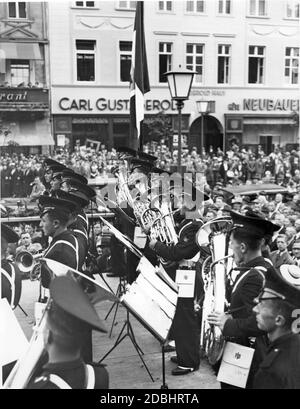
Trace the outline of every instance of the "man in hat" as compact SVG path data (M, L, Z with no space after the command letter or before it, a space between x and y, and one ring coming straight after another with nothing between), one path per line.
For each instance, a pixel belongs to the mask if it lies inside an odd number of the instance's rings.
M101 366L85 365L81 358L81 351L84 339L84 335L87 330L93 329L102 332L107 332L104 324L99 318L96 311L91 304L87 296L73 278L66 276L54 278L50 285L50 294L51 300L50 307L47 313L47 321L45 335L45 347L48 353L48 362L43 367L41 376L37 377L33 382L28 385L28 389L108 389L108 374L105 368Z
M259 366L258 370L255 374L253 388L258 389L300 389L300 346L299 327L300 305L300 276L298 272L298 278L289 274L289 270L287 269L279 273L268 271L266 275L266 281L263 290L255 300L257 304L253 309L256 316L257 327L261 330L267 332L269 343L266 354Z
M221 330L224 336L230 339L230 341L246 346L250 345L249 337L254 337L264 334L257 326L255 318L252 309L254 305L254 298L258 296L263 286L265 272L274 270L269 261L265 260L262 254L263 239L279 229L279 227L249 210L245 216L232 211L231 215L233 222L233 228L231 233L230 242L236 267L238 273L235 279L229 296L230 306L229 311L222 313L213 310L208 316L208 320L209 324L218 326ZM226 387L226 383L222 386Z
M39 200L39 204L41 211L40 215L41 219L40 226L42 228L45 235L52 238L51 244L49 246L45 251L44 257L49 258L64 264L74 269L79 269L79 263L78 242L75 236L67 229L71 214L76 210L76 205L72 202L61 199L48 196L40 196ZM43 287L49 288L51 278L48 273L43 273L42 269L41 280Z
M243 201L241 197L236 197L232 200L231 205L232 203L232 210L237 211L235 212L240 212L243 204Z

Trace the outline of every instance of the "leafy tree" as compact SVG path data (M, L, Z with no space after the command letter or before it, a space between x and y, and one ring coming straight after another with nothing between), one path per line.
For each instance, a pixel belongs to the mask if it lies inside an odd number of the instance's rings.
M172 128L172 124L171 117L163 111L159 112L159 113L148 118L145 118L143 122L143 142L145 143L153 141L159 142L163 139L169 147L172 142L172 134L173 136Z

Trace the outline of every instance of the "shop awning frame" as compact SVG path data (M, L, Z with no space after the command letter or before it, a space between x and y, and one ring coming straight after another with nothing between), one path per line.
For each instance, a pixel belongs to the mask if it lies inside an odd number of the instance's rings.
M6 42L0 42L0 59L9 59L32 60L41 60L43 59L41 55L40 49L38 43Z

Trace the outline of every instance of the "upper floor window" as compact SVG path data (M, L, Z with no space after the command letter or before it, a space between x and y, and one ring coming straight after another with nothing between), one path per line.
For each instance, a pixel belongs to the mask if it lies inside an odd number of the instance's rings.
M30 67L29 60L11 60L10 64L11 86L14 87L25 87L29 83L30 75Z
M172 70L172 49L173 45L172 43L164 42L160 42L159 45L159 82L167 82L167 78L164 74L169 71Z
M158 10L161 11L172 11L172 1L159 1L158 4Z
M231 14L231 0L219 0L218 3L218 12L219 14L223 14L227 15Z
M288 84L298 84L299 82L299 47L286 47L285 52L285 66L284 73L285 83Z
M217 79L219 84L229 84L230 80L230 56L231 46L226 44L224 45L218 45L218 79Z
M135 10L136 8L136 1L131 1L121 0L119 1L118 2L118 6L116 6L120 9Z
M186 45L186 68L193 71L197 72L197 73L194 78L194 82L197 83L203 83L203 67L204 49L204 45L200 44L193 43L189 43L187 44Z
M286 18L290 18L299 19L299 10L300 4L298 0L288 0L286 4Z
M265 47L263 46L249 46L248 75L248 83L251 84L263 84L264 82L264 65L265 51Z
M120 55L120 81L123 82L130 82L130 75L132 56L132 42L130 41L120 41L119 45Z
M75 4L76 7L83 7L81 8L88 7L95 7L95 2L93 1L76 1Z
M203 0L197 1L193 0L189 1L190 0L186 1L186 12L191 13L203 13L205 8L205 1Z
M77 81L95 81L95 58L96 40L76 40L76 57L77 77Z
M9 18L23 19L27 18L26 3L27 2L8 2L8 14Z
M252 16L260 17L267 16L267 4L266 0L250 0L249 3L249 15Z

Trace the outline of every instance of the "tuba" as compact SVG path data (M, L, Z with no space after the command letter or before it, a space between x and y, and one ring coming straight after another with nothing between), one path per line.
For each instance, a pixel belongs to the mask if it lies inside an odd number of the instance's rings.
M226 284L228 268L227 264L232 255L228 254L229 240L229 234L232 224L231 217L221 217L205 223L199 230L196 235L196 241L199 246L209 246L211 251L211 256L207 257L202 266L202 277L204 285L204 293L205 293L202 311L202 317L200 343L200 348L207 357L210 364L214 365L221 358L225 344L225 340L220 329L215 326L211 326L207 321L207 315L213 311L224 312L227 305L226 296Z

